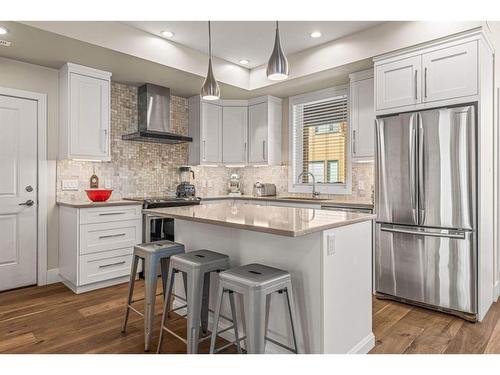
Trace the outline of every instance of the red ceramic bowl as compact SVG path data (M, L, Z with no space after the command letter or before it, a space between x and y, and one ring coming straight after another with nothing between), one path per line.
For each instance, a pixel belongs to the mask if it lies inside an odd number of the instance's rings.
M94 202L102 202L107 201L110 197L113 190L111 189L88 189L86 190L85 190L89 199Z

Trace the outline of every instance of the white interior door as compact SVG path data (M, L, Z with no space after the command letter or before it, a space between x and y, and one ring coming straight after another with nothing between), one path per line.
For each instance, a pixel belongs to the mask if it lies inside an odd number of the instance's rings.
M0 244L0 291L28 285L36 284L37 280L37 135L37 101L12 97L0 95Z

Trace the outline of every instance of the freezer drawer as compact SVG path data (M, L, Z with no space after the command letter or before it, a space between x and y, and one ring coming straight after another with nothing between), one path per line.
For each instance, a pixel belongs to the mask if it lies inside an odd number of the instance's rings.
M477 291L477 257L473 231L467 231L449 230L402 226L378 223L376 228L375 269L376 274L375 283L376 291L401 298L453 310L469 313L477 313L477 303L476 299Z

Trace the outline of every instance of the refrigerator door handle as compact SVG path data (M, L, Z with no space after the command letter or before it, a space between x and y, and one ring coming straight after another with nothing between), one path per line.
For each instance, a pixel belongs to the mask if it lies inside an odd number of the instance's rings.
M416 156L415 158L416 152L415 142L416 138L415 115L410 116L409 146L409 155L408 159L409 165L409 178L410 194L411 206L414 211L413 214L415 217L415 212L417 209L417 204L416 181Z
M425 219L425 183L425 159L424 150L424 128L422 122L422 118L420 113L417 114L418 132L418 192L419 214L419 223L421 226Z
M436 237L441 237L457 239L466 239L465 231L443 230L430 231L411 229L401 227L387 226L381 226L380 229L381 231L386 232L399 233L416 235Z

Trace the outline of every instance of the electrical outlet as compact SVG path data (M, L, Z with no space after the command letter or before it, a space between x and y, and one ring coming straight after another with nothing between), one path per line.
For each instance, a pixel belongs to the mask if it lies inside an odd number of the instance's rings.
M364 181L360 180L359 182L358 180L358 190L365 190L365 185Z
M335 235L331 234L329 235L327 235L327 255L330 256L335 254Z
M104 185L105 189L112 189L112 180L110 179L105 179L104 181Z
M78 190L78 180L62 180L62 190L65 191L74 191Z
M206 188L207 186L207 181L208 180L204 179L202 181L202 188Z

